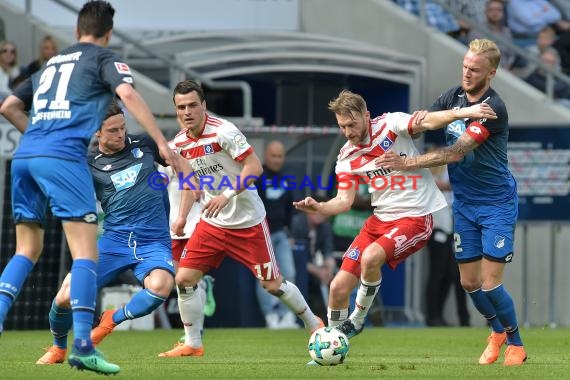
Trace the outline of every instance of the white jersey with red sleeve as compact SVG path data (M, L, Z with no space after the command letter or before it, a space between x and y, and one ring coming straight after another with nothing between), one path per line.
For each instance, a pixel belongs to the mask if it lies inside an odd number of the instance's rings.
M194 177L200 182L200 188L204 191L205 203L217 196L227 189L233 189L237 182L242 188L248 179L238 178L243 167L242 160L253 153L253 149L249 144L244 136L234 124L226 120L206 114L205 127L198 139L189 137L184 130L174 138L174 143L178 152L188 160L194 172ZM206 218L202 215L204 221L218 227L234 229L252 227L262 222L266 215L264 206L253 183L249 188L229 200L228 204L221 210L217 217Z
M372 204L375 208L374 213L381 221L390 221L406 217L412 217L423 216L434 212L446 206L446 200L434 181L430 170L422 169L407 171L397 171L375 167L374 159L391 150L401 156L411 157L419 155L410 135L412 122L412 115L401 113L387 113L370 121L367 140L361 145L353 145L348 141L341 149L337 159L336 172L339 183L339 189L346 189L350 186L356 186L354 180L359 180L369 184L369 191L372 197Z

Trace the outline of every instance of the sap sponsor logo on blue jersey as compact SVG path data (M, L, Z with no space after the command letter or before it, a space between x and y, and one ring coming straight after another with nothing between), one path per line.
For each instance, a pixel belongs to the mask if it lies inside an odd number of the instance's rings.
M461 120L456 120L447 126L447 132L458 137L464 132L466 128L465 126L465 122Z
M132 166L121 171L111 175L111 179L114 185L116 190L119 191L132 187L136 182L139 173L143 163L139 163L139 164Z
M212 144L207 144L203 146L204 152L206 155L213 154L215 153Z
M135 148L131 150L131 152L134 158L139 158L143 157L144 154L140 148Z
M346 257L353 260L357 261L360 255L360 250L357 248L359 247L355 247L346 253Z
M465 131L466 127L465 126L465 122L469 119L465 119L463 120L457 120L451 123L447 126L447 132L458 137ZM457 106L452 108L454 109L452 110L458 110L462 107ZM464 95L460 95L461 98Z

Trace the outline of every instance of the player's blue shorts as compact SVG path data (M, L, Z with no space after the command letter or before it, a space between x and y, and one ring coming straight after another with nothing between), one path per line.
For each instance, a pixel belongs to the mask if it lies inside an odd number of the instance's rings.
M499 262L511 262L513 255L514 234L518 212L518 198L516 194L513 199L499 204L485 205L467 203L455 200L453 204L453 210L455 230L455 256L458 263L477 261L484 257L489 260Z
M146 277L152 270L161 269L168 271L174 276L175 273L173 264L170 238L159 240L137 237L135 233L130 234L109 231L105 231L98 241L99 256L98 269L98 288L102 288L113 281L123 272L131 268L138 281L143 284Z
M77 221L82 220L89 223L97 223L95 193L93 180L86 161L77 161L46 157L34 157L32 158L17 158L12 161L11 174L11 189L13 217L15 223L24 222L33 222L45 225L47 206L51 207L52 214L63 220Z

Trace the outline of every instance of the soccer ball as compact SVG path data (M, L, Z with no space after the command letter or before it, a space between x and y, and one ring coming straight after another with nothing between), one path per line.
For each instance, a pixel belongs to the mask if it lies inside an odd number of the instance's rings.
M317 364L326 366L342 364L349 351L349 341L347 337L344 333L333 327L322 327L315 331L311 336L309 341L308 348L311 357Z

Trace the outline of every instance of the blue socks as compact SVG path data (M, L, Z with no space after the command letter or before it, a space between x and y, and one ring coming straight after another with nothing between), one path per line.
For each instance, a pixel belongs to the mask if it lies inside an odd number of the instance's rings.
M71 272L71 287L70 292L73 315L74 339L74 348L81 354L90 354L93 348L90 338L90 333L92 328L96 303L97 283L97 262L86 259L77 259L73 261Z
M487 319L490 324L493 331L497 333L503 333L505 330L501 322L497 317L497 312L494 305L489 298L485 292L483 292L481 288L468 293L476 309Z
M502 284L491 290L484 291L487 297L493 305L495 310L496 310L497 316L501 323L504 327L507 334L507 344L519 346L523 345L519 332L514 303L511 297Z
M34 263L28 258L20 254L15 254L5 267L0 278L0 330L8 312L16 299L17 298L28 275L34 267Z
M62 349L67 349L67 339L69 331L72 327L73 323L72 310L67 308L63 308L56 305L55 300L53 300L51 308L49 314L49 318L50 330L53 336L54 340L54 345Z
M128 319L133 319L144 316L149 314L163 303L167 299L153 293L146 289L143 289L134 295L128 303L113 314L113 322L118 324Z

